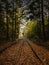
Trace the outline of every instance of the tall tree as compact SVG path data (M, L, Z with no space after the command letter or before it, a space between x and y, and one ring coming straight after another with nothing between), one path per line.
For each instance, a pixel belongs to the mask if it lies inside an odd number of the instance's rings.
M43 6L43 2L44 4L43 0L41 0L41 9L42 21L42 25L43 37L44 42L46 39L45 29L44 18Z

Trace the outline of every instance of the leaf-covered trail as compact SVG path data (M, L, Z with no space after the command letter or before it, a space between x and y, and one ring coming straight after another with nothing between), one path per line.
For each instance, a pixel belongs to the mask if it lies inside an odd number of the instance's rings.
M5 49L1 54L0 52L0 65L49 65L49 51L48 50L41 46L39 46L26 39L19 39L16 44L14 44L11 46L7 48L6 47L6 51Z

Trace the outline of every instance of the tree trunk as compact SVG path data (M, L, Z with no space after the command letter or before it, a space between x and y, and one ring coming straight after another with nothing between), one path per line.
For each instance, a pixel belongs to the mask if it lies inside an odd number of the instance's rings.
M43 41L47 40L46 39L45 29L44 20L43 8L43 0L41 0L41 9L42 21L42 25L43 37Z

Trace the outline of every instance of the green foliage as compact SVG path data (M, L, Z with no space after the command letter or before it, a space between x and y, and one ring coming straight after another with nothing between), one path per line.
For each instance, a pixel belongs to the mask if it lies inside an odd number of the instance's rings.
M21 10L19 9L20 5L21 5L19 0L15 1L15 0L14 1L12 0L10 3L7 1L2 0L0 3L1 5L0 6L1 10L0 13L1 11L0 16L0 39L5 40L16 40L19 36L19 31L21 20L22 10L21 12L22 8ZM14 3L16 6L16 7L14 7ZM15 8L17 7L18 5L18 8ZM3 6L4 4L4 8ZM1 2L2 2L2 3L1 4Z
M31 22L27 23L25 30L24 28L25 33L24 31L24 36L34 41L38 41L43 40L43 35L42 26L41 22L39 22L35 20L33 21L29 21ZM49 31L48 28L49 30L49 25L47 20L45 18L45 30L46 36L46 40L49 40Z
M24 36L25 34L25 36L30 38L34 37L34 36L36 32L35 32L37 24L37 21L32 22L34 21L29 21L31 22L27 23L25 30Z

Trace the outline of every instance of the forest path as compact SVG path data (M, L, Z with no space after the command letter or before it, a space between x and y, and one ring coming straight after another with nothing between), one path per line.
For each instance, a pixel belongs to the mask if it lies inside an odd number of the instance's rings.
M49 65L49 51L45 48L36 44L35 44L29 40L27 39L21 39L17 40L17 44L16 42L10 46L6 48L1 52L0 53L0 65Z

